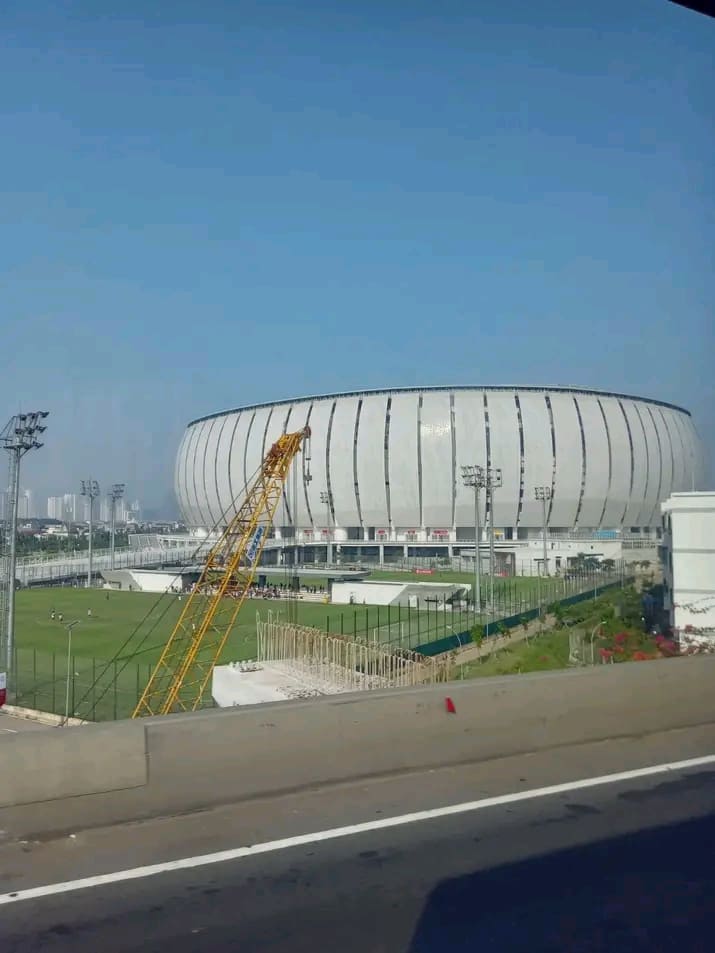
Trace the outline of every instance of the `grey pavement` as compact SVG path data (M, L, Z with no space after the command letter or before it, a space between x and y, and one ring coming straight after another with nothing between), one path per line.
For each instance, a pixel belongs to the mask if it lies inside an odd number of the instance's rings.
M9 714L0 709L0 733L13 733L36 730L40 730L46 728L47 726L33 720Z
M715 919L715 767L694 768L321 842L208 866L0 907L0 948L5 953L37 951L195 953L206 951L406 951L569 951L709 951ZM53 841L0 845L0 893L320 830L342 825L715 752L715 725L579 746L483 763L321 788L313 792L253 801L185 816L82 832Z

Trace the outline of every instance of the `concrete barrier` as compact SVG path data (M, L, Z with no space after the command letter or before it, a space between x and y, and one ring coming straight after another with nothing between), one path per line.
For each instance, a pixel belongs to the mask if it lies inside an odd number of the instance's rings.
M0 808L57 801L83 796L101 794L147 785L147 763L143 725L138 723L124 722L113 724L96 725L86 729L79 728L69 729L49 728L44 731L3 736L0 742Z
M68 740L57 744L38 742L44 731L0 739L0 771L10 769L8 741L26 756L19 760L28 779L13 782L0 810L0 827L16 837L193 810L227 802L370 776L490 759L573 744L648 733L715 722L715 656L655 662L625 664L573 671L456 682L422 688L373 692L104 725L79 728L69 732L47 730ZM457 714L446 712L445 696L453 698ZM35 745L42 755L26 755ZM99 759L103 768L89 769Z

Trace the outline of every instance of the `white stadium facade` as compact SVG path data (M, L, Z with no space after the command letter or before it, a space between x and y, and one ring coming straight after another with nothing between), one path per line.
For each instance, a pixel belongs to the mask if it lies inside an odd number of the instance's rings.
M317 550L327 537L344 548L346 557L377 545L409 553L456 553L474 543L474 491L463 484L461 467L477 465L501 471L501 486L493 491L493 525L498 540L527 540L541 535L542 503L535 498L535 487L548 487L547 519L550 536L650 535L661 526L660 503L673 493L699 488L704 464L702 446L688 410L660 401L572 387L478 387L456 386L371 390L252 405L204 417L189 423L180 445L175 466L175 490L186 524L209 529L223 523L245 492L268 449L281 433L310 427L310 452L301 454L294 469L296 485L289 486L276 516L275 536ZM481 493L481 526L488 521L486 494Z

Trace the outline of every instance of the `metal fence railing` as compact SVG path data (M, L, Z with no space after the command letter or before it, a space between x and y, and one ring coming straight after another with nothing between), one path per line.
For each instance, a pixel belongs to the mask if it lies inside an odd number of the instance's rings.
M63 716L78 717L92 721L116 720L130 717L151 672L152 664L112 662L99 658L89 658L72 655L68 661L67 653L42 651L34 648L15 648L13 670L14 704ZM78 711L80 699L85 700Z

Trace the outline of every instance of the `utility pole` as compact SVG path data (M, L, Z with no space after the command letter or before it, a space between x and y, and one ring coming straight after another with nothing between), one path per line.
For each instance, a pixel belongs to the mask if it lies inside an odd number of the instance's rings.
M543 575L549 576L547 537L547 502L551 500L552 496L552 491L550 486L536 486L534 490L536 500L542 502L542 521L543 543Z
M116 504L123 497L125 489L125 484L117 484L112 485L110 493L111 519L110 554L110 567L113 571L115 567L115 541L116 519Z
M10 495L5 523L6 554L3 560L3 571L0 586L1 617L0 622L0 674L6 674L13 689L14 634L18 507L21 461L22 457L32 449L38 449L44 445L37 439L47 428L39 422L48 417L48 411L17 414L10 419L0 435L3 448L10 453L9 484Z
M88 561L87 588L91 588L92 584L92 567L93 545L93 506L94 500L99 496L100 490L98 481L90 479L86 481L81 481L81 495L87 497L89 501L89 526L88 549Z
M481 573L479 548L481 532L480 524L479 501L480 490L487 486L484 466L474 465L467 465L461 467L463 485L474 489L474 516L475 538L475 587L474 602L476 619L481 612Z
M328 566L332 564L332 553L331 536L330 532L331 528L331 510L330 506L331 500L331 496L329 491L322 491L320 494L320 499L326 506L326 541L327 545L326 552L326 561Z

